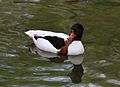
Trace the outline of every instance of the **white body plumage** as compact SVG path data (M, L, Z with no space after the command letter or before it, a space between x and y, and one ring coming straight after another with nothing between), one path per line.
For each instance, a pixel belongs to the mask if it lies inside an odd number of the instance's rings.
M65 42L69 37L67 34L62 33L58 33L49 31L37 30L30 30L25 32L25 33L33 39L33 41L37 48L38 48L45 51L57 54L58 52L59 50L60 52L60 49L56 49L49 41L43 38L38 38L37 40L33 37L36 36L34 35L43 37L48 36L54 36L64 39ZM68 51L67 55L79 55L84 53L84 48L81 42L82 41L73 41L68 47Z

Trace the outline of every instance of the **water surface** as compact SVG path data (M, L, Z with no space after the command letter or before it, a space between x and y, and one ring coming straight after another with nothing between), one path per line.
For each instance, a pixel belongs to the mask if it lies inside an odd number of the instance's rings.
M0 86L3 87L72 87L76 86L81 87L120 87L120 72L119 68L120 64L120 19L120 0L80 0L76 1L64 0L0 0ZM55 62L48 61L47 59L36 54L31 53L28 49L29 49L27 45L31 44L31 40L24 34L24 30L30 28L48 30L67 33L68 35L71 25L79 21L83 25L85 29L82 41L85 47L85 52L84 59L82 65L84 69L84 74L82 77L82 82L77 83L77 84L73 82L68 74L71 73L74 67L70 60L62 60Z

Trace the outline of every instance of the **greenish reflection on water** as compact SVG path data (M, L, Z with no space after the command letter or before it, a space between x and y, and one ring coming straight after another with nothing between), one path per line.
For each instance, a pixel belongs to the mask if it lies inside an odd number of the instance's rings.
M83 64L85 70L85 74L82 78L82 83L80 84L84 87L86 86L91 87L120 87L120 69L119 71L120 62L120 17L119 19L120 13L120 0L80 0L77 2L70 2L66 0L41 0L35 3L34 0L0 0L0 86L5 87L25 87L23 86L29 87L33 86L38 87L63 87L73 85L70 80L70 78L66 75L72 70L63 69L71 66L71 63L68 61L60 64L47 61L43 58L29 52L26 46L30 43L27 36L23 33L26 28L35 28L54 31L61 32L69 33L69 29L73 23L79 22L84 25L85 29L82 41L83 41L85 48L85 56ZM44 78L61 78L57 81L54 80L50 81L42 80Z

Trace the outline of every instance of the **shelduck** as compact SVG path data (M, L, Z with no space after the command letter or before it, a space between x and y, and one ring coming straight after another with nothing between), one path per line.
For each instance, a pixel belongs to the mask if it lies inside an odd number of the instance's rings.
M38 30L29 30L25 32L29 37L31 37L36 47L40 49L41 50L57 54L58 55L79 55L84 53L84 48L82 43L81 40L83 32L84 29L82 25L78 23L75 24L71 27L71 31L69 35L63 33L59 33L50 31Z

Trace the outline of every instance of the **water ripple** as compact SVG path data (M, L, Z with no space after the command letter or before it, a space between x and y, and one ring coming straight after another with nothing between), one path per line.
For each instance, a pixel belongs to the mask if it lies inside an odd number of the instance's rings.
M26 13L22 15L28 18L33 18L35 16L29 13Z
M11 68L13 67L5 64L0 64L0 68Z
M53 86L43 85L39 85L35 84L29 85L30 84L26 85L12 85L12 87L55 87L57 86Z
M63 87L104 87L93 83L87 83L89 84L81 83L77 84L71 83L72 84L68 84L65 86L60 86Z
M15 54L5 53L0 53L0 56L5 57L17 57L19 55Z
M107 77L104 73L96 73L90 76L94 78L95 77L99 78L104 79Z
M3 13L7 15L12 15L12 12L8 11L7 11Z
M40 66L42 67L39 66L37 67L33 67L28 69L28 70L33 71L64 71L66 70L60 67L55 67L57 68L53 67L44 67Z
M65 77L59 76L57 77L45 77L41 78L44 80L42 81L47 81L60 82L64 82L69 81L69 77Z
M108 80L107 81L107 82L112 84L119 85L120 87L120 80L110 79Z
M98 66L108 66L114 64L112 62L105 60L101 60L97 61L94 61L94 63Z
M38 81L42 80L43 81L47 81L52 82L50 81L55 82L64 82L69 81L69 77L61 76L54 77L50 76L51 77L47 76L35 77L31 77L30 76L26 77L15 77L16 80L21 80L34 81Z

